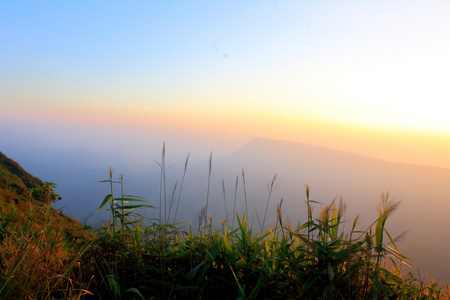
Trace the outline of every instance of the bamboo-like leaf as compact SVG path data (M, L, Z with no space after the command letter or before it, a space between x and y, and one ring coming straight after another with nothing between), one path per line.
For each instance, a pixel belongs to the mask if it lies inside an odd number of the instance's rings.
M222 238L223 241L225 246L226 250L229 250L227 251L231 250L231 245L227 237L227 233L225 231L224 234Z
M332 268L331 263L329 260L327 263L327 271L330 283L331 282L334 280L334 272Z
M242 299L245 299L245 292L243 288L239 282L239 281L232 267L231 266L232 265L228 265L230 266L230 270L231 270L234 278L238 287L239 295Z
M108 179L109 180L106 180L96 181L100 183L106 183L104 182L111 183L122 183L119 181L115 181Z
M233 230L231 226L225 222L221 220L218 221L227 227L231 230Z
M150 207L152 206L144 205L118 205L115 207L122 209L130 209L128 210L139 208L146 207Z
M379 218L377 222L375 233L375 247L376 247L378 252L380 252L382 247L383 236L384 230L384 225L381 218Z
M264 283L264 278L263 276L259 276L261 277L259 278L256 286L252 291L252 292L245 298L250 300L252 299L256 299L258 295L260 290Z
M113 200L118 201L128 201L132 202L130 201L141 202L146 202L146 200L142 198L138 198L134 196L130 196L128 197L124 197L116 198Z
M409 258L402 254L398 251L387 245L385 245L391 252L395 254L395 257L400 261L406 265L412 268L413 266L406 261L406 259L410 259Z
M215 255L214 255L209 251L206 249L205 248L205 253L208 261L212 263L215 259Z
M112 196L111 194L108 194L104 199L99 207L97 211L98 212L111 200Z
M119 285L118 284L114 277L114 275L106 275L108 282L111 289L115 291L116 294L120 297L122 296Z
M139 224L140 223L137 223L134 229L135 229L134 234L134 241L136 246L139 247L141 246L141 230Z
M133 293L138 295L141 299L145 300L144 296L140 293L138 289L134 288L131 288L127 289L124 293L124 294L127 293Z
M303 286L302 291L303 293L307 291L310 287L314 285L318 278L319 277L313 276L308 278Z

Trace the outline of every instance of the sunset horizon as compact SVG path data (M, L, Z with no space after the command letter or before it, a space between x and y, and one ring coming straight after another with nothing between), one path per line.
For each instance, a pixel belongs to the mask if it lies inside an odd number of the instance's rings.
M292 1L268 1L261 3L209 3L193 2L183 4L155 3L113 4L105 2L68 4L39 1L18 5L3 2L0 6L3 44L1 49L0 98L1 136L15 145L17 136L33 135L50 145L68 145L84 149L119 138L132 149L139 145L168 143L189 152L199 149L225 154L236 149L255 136L309 143L367 155L390 161L450 168L450 122L448 117L450 93L445 82L450 66L448 55L450 44L445 37L450 33L450 4L440 1L427 2L381 1L376 4L350 1L338 4L331 1L315 4Z

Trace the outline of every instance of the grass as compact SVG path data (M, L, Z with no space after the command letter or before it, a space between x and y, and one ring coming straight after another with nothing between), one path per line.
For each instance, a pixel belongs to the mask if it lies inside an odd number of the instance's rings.
M80 271L80 259L88 244L80 248L81 240L85 240L89 237L88 233L79 236L79 228L69 227L62 219L57 217L60 214L47 205L28 213L23 224L16 222L16 211L8 215L1 211L0 228L1 232L0 249L0 272L1 276L0 293L0 299L50 299L54 298L79 299L84 295L89 293L88 288L89 282L83 282Z
M232 221L221 221L217 229L208 213L209 189L212 166L212 155L208 165L208 187L205 206L199 215L199 228L193 229L191 224L184 225L175 223L189 157L187 157L181 184L173 187L171 196L168 196L165 178L165 148L161 163L161 195L159 207L151 206L142 198L124 193L123 174L115 181L112 168L104 183L109 184L110 192L100 204L99 210L109 210L110 220L98 229L62 226L59 222L58 213L48 205L27 213L24 222L16 222L17 210L2 210L0 217L0 299L245 299L448 299L450 289L432 280L428 284L408 271L408 259L401 252L386 227L388 221L399 207L399 203L391 199L388 194L381 194L378 210L378 218L365 230L357 230L358 216L353 220L344 219L346 206L341 199L325 206L310 199L310 187L306 186L305 204L307 208L307 222L292 227L290 220L283 217L282 200L278 203L276 224L265 231L267 208L273 191L276 187L276 175L268 186L268 195L263 217L256 231L249 220L244 174L242 170L242 182L244 191L245 213L236 212L238 177L235 185ZM145 209L157 209L159 218L154 220L143 219L141 212ZM227 205L224 183L222 184L224 204ZM353 224L350 230L342 228L349 223Z

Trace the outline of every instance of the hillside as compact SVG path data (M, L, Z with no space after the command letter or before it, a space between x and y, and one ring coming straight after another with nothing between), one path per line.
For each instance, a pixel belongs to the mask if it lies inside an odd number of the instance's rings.
M44 182L40 179L32 175L26 171L16 162L0 152L0 206L2 211L7 214L17 211L15 216L18 222L23 222L26 217L26 213L30 211L35 211L40 207L44 206L44 198L57 197L53 200L60 200L53 188L55 184ZM68 228L73 227L81 227L80 223L74 219L60 212L58 213L52 208L55 217L62 224ZM49 195L48 197L44 195Z
M33 200L28 191L35 188L44 188L44 182L25 171L18 163L9 158L0 151L0 200L2 203L8 203L22 201L29 201Z
M76 263L80 260L83 249L83 243L94 236L91 232L86 231L80 223L52 207L53 202L60 199L59 195L52 189L57 185L51 182L45 182L27 172L16 162L0 152L0 295L0 299L76 299L68 294L77 289L83 291L84 284L80 282L78 288L73 285L79 277L76 273ZM69 285L74 286L69 289Z

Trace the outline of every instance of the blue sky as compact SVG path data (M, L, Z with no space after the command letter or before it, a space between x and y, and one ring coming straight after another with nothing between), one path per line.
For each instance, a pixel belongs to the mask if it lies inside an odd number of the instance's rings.
M450 137L450 129L447 80L450 68L450 4L445 1L145 1L25 1L19 2L5 1L0 4L0 103L4 108L0 113L1 118L19 122L34 120L35 124L57 122L71 128L91 122L93 131L99 123L107 124L111 119L130 128L161 128L161 137L165 128L171 127L169 135L186 130L193 134L202 131L227 136L227 142L241 143L255 135L327 144L327 135L336 135L336 128L346 128L402 132L409 134L437 135L444 139ZM309 131L310 135L298 135L295 131Z

